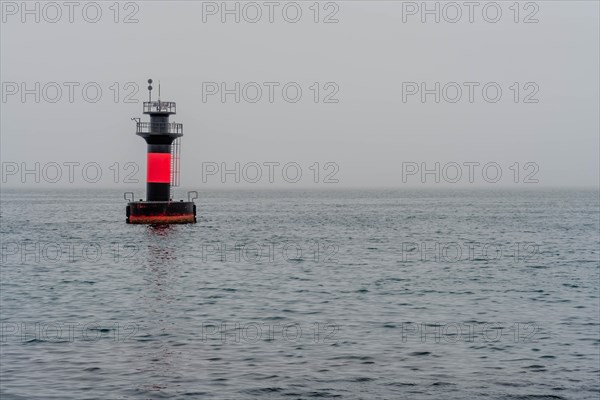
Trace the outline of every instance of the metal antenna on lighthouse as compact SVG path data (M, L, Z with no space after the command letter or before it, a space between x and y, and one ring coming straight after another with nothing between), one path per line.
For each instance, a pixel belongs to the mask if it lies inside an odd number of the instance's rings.
M153 88L151 85L153 81L152 79L148 79L148 81L147 81L149 85L148 87L149 93L149 102L151 102L151 92Z

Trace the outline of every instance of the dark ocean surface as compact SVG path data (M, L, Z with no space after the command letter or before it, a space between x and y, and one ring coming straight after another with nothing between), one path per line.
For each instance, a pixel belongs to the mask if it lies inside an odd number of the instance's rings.
M150 399L159 398L280 399L340 398L359 399L599 399L600 357L599 196L596 190L539 190L203 191L197 201L198 223L163 228L125 224L125 202L120 190L3 190L1 208L2 265L0 274L1 326L1 399Z

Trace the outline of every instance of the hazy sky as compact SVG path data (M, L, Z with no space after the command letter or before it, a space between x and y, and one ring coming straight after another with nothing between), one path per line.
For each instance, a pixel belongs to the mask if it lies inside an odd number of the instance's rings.
M23 187L20 168L45 168L38 185L34 174L26 175L27 187L47 185L55 178L55 163L62 166L62 175L56 186L115 186L114 170L119 169L118 186L144 188L146 146L136 134L132 117L143 117L141 102L147 100L146 79L155 79L154 99L160 79L163 100L177 101L177 112L172 120L183 123L181 179L183 186L199 189L221 187L416 187L451 185L489 187L597 186L599 181L599 5L598 1L551 1L521 2L517 8L512 1L470 3L427 2L429 9L439 8L439 24L435 14L421 14L422 2L383 1L287 2L226 2L231 14L223 13L223 2L171 1L105 2L75 2L69 7L62 2L27 2L30 13L23 14L22 2L2 1L1 76L2 83L1 148L4 187ZM88 162L101 167L103 178L93 185L82 178L81 167ZM240 184L231 173L222 178L215 167L233 169L240 164ZM421 168L434 169L439 162L440 183L436 183L434 173L421 177ZM136 185L122 181L129 171L141 182ZM69 183L67 162L74 166L74 183ZM294 185L295 169L302 170L302 178ZM263 176L254 184L257 163ZM421 84L430 91L422 103ZM500 168L503 176L494 184L495 170ZM230 92L221 98L222 82ZM461 167L462 177L456 179L456 165ZM291 165L283 179L281 167ZM482 165L491 164L483 178ZM473 183L469 182L469 168L473 168ZM440 103L435 103L437 81ZM498 87L503 93L494 103ZM294 103L298 87L303 92ZM97 88L103 92L95 103ZM273 184L267 179L272 167Z

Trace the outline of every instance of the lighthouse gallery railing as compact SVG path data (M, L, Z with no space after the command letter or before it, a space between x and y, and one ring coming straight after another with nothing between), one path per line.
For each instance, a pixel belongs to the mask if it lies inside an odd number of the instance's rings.
M179 123L167 123L137 122L137 133L160 134L166 134L164 133L173 134L183 134L183 124Z

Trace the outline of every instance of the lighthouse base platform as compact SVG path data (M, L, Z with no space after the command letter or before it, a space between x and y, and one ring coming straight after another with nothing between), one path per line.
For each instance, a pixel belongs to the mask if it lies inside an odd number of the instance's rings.
M196 223L196 207L193 201L186 202L182 201L177 202L171 201L139 201L137 202L129 202L126 208L127 223L134 224L175 224Z

